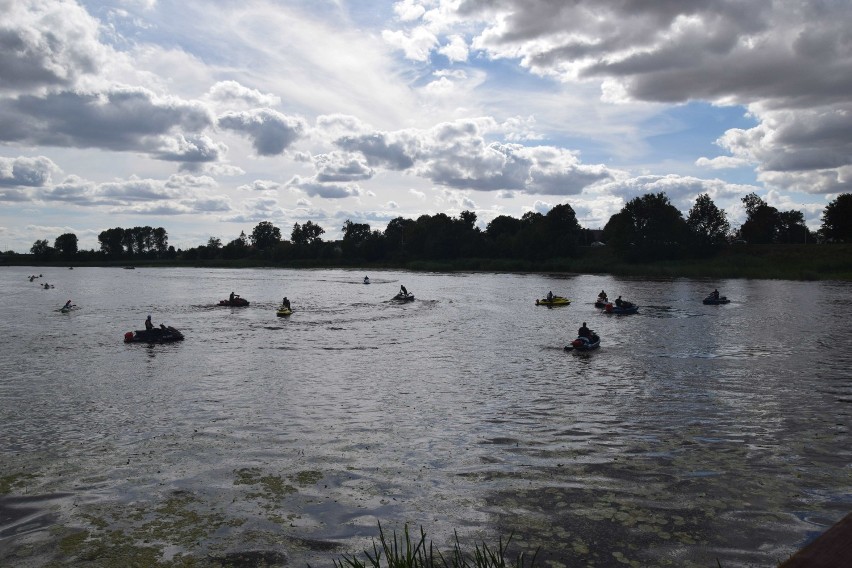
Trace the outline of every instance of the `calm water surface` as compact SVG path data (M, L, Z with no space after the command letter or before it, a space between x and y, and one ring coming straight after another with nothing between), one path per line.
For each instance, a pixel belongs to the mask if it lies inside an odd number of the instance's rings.
M852 510L852 378L852 284L828 282L641 280L594 276L372 272L367 286L361 272L338 270L244 270L3 267L0 276L5 301L0 312L0 457L0 566L78 565L107 547L120 553L168 562L191 556L203 563L321 565L369 546L379 527L400 531L406 522L444 547L456 531L463 542L489 542L514 533L513 550L539 551L539 562L570 566L717 566L773 566ZM123 333L140 328L147 314L186 333L183 343L150 346L122 343ZM601 288L639 303L640 314L608 317L591 304ZM602 349L586 354L563 351L583 321L602 336ZM533 305L550 290L573 299L572 306L551 309ZM703 306L700 300L716 286L734 302L725 306ZM252 302L248 308L213 307L233 290ZM417 298L404 306L389 301L403 283ZM275 307L286 294L296 312L289 318L276 318ZM82 308L67 315L55 311L69 298Z

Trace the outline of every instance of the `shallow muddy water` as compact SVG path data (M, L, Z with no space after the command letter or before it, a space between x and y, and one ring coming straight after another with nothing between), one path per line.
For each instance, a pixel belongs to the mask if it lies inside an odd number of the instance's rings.
M0 367L0 565L178 564L190 557L203 564L330 566L333 559L369 548L380 523L388 532L423 528L438 547L450 546L456 531L462 543L495 543L513 533L512 552L537 550L540 565L600 566L773 566L852 510L852 328L852 284L831 282L643 280L593 276L371 272L368 286L361 272L338 270L244 270L3 267ZM121 341L149 315L184 332L182 343L149 346ZM591 304L601 288L640 304L637 316L607 316ZM583 320L603 337L600 350L589 353L564 352ZM574 300L570 306L551 309L533 304L550 290ZM213 307L233 290L252 302L248 308ZM734 301L725 306L704 306L700 300L715 287ZM389 302L402 283L417 297L411 304ZM278 319L274 310L284 294L292 301L293 316ZM55 311L69 298L81 308L66 314Z

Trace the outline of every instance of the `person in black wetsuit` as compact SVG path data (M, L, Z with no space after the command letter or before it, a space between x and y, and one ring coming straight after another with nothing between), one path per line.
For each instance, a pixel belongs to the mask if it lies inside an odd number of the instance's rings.
M147 331L151 331L154 327L151 319L151 315L148 315L145 321L145 328Z
M292 308L291 307L289 299L285 296L282 300L282 307L286 307L288 309Z
M404 285L401 285L400 288L401 295L408 296L408 292Z
M591 339L592 332L591 331L587 326L587 322L583 322L581 327L578 330L578 337L583 337L589 339Z

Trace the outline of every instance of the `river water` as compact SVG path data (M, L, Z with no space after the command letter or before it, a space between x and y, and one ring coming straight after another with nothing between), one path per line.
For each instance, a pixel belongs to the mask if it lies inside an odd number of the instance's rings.
M538 551L539 566L774 566L852 510L852 329L852 284L835 282L650 280L591 275L370 272L371 285L362 284L365 273L345 270L48 268L2 267L0 284L5 296L0 319L0 565L127 565L178 564L190 557L203 564L330 566L333 560L369 548L381 525L388 533L422 529L437 547L485 542L492 547L512 534L510 553ZM141 328L146 314L185 333L183 343L152 346L122 343L124 332ZM640 304L636 316L605 315L591 304L600 289ZM564 352L583 320L603 338L600 350L589 353ZM571 306L550 309L533 303L549 291L573 299ZM248 308L213 307L233 290L252 302ZM725 306L704 306L700 300L715 287L734 301ZM286 294L295 310L290 318L276 318L275 307ZM389 301L403 283L417 300L402 305ZM69 298L81 308L66 314L55 311Z

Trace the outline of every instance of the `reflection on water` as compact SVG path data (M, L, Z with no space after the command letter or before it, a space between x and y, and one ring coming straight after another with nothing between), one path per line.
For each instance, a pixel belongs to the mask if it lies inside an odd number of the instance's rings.
M0 561L38 567L51 560L71 565L100 545L130 557L248 558L327 565L342 552L361 550L377 532L377 521L394 530L406 522L422 525L441 546L454 537L491 541L514 532L514 545L567 565L642 566L774 565L850 509L849 446L852 285L758 281L631 280L599 276L374 273L367 287L361 272L334 270L75 269L39 269L56 288L45 291L27 280L32 268L0 269L0 282L9 297L0 326L7 348L0 351L1 456ZM183 343L150 346L122 343L123 332L141 327L146 314L185 333ZM591 305L600 288L640 304L637 316L609 316ZM586 354L562 351L583 320L603 337L600 350ZM573 299L571 306L549 309L533 303L549 290ZM233 290L252 302L248 308L213 307ZM726 306L704 306L700 300L715 287L734 301ZM410 304L389 302L402 283L418 297ZM292 300L294 315L278 319L274 311L284 294ZM65 315L54 311L70 298L83 309Z

